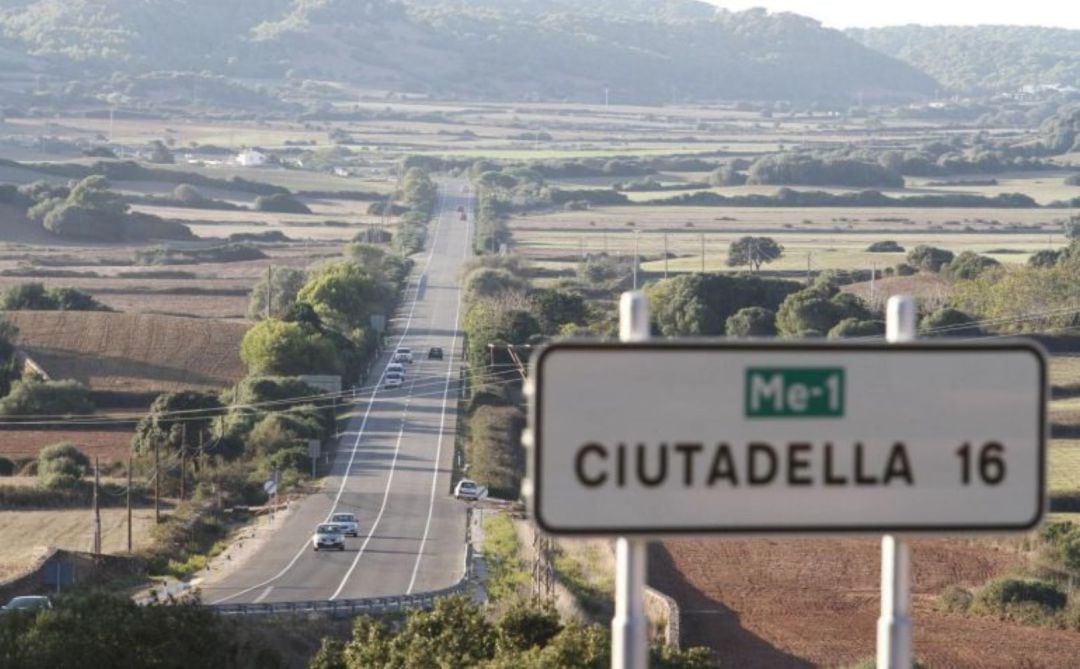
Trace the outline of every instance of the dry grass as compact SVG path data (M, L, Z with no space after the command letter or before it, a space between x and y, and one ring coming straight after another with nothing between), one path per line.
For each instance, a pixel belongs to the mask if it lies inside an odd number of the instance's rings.
M1051 492L1080 491L1080 440L1071 440L1060 439L1052 441L1049 451L1048 485Z
M12 576L24 570L50 547L82 551L92 549L93 512L87 510L0 512L0 579ZM126 551L126 509L101 509L102 533L102 548L104 553L118 553ZM133 547L136 551L150 544L150 531L154 524L152 510L137 509L133 513Z
M103 465L107 463L123 461L129 457L133 426L121 426L114 429L104 430L39 430L33 429L0 431L0 455L11 459L34 457L46 446L64 442L72 443L91 458L99 457ZM0 479L0 483L7 484L15 479Z
M217 389L233 384L246 375L246 369L239 357L240 343L246 330L245 324L212 320L147 314L95 312L8 312L8 317L19 329L18 344L54 378L74 378L96 390L132 392L166 391L182 389Z

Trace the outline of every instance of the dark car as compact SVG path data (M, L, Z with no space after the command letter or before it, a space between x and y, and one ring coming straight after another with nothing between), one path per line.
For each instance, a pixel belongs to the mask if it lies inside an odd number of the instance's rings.
M429 349L428 358L430 359L439 360L443 360L443 349L440 347L433 347Z

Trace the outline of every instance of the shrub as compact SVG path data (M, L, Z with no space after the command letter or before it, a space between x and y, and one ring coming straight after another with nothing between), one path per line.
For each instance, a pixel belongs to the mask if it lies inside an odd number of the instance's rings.
M253 204L256 211L294 214L310 214L311 210L304 204L291 195L282 193L258 196Z
M42 381L34 379L24 379L13 383L9 394L0 401L0 415L7 416L32 415L62 415L91 413L94 408L90 400L89 390L75 380L49 381Z
M987 256L982 256L970 251L963 251L945 267L946 272L951 276L957 279L968 280L976 278L983 272L989 269L1001 266L1000 262Z
M867 247L867 252L882 253L904 252L905 248L895 241L888 240L873 243Z
M725 325L725 330L728 336L739 337L760 337L773 336L777 334L775 321L776 313L772 310L761 307L746 307L741 309L727 319Z
M38 475L40 483L47 488L54 489L71 488L78 484L90 465L89 458L70 443L62 443L49 446L42 450L38 457Z
M518 409L508 406L480 406L469 420L470 439L468 445L469 477L488 487L490 493L494 496L512 500L519 498L521 481L524 474L525 455L520 445L520 433L524 426L524 417Z
M879 321L865 320L861 320L857 318L846 318L829 330L827 336L832 339L841 338L864 337L870 337L879 336L884 333L884 324Z
M1067 596L1053 584L1045 581L1004 578L993 581L981 588L975 596L970 609L972 613L1033 624L1046 624L1052 622L1052 617L1066 606Z
M15 463L11 459L4 457L0 457L0 475L5 477L14 475L16 467Z
M917 268L933 272L939 272L943 268L954 260L954 254L947 250L925 245L918 245L908 253L907 260L909 264Z
M898 263L895 268L895 274L898 276L910 276L916 274L918 271L918 269L907 263Z
M951 308L943 308L925 316L920 325L920 335L944 337L950 336L963 337L977 337L983 334L974 318L963 311Z
M966 613L971 606L974 599L973 593L963 588L956 586L950 586L943 591L938 600L939 608L944 611L952 613Z

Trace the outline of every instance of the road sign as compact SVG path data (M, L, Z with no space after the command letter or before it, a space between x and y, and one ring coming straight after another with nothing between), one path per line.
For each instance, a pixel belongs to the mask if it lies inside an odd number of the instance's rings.
M1041 519L1044 506L1046 360L1039 346L1022 342L977 344L731 343L652 342L625 344L559 343L545 348L534 357L531 478L534 516L546 532L570 534L658 534L735 532L793 532L1004 531L1029 529Z
M321 440L317 439L308 439L307 442L308 450L308 454L310 458L317 458L320 456L321 446Z
M275 481L271 480L264 483L263 487L266 494L272 496L276 493L277 489L277 485Z

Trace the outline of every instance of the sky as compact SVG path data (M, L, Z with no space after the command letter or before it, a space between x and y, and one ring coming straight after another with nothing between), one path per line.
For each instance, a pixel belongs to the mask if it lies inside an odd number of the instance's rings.
M871 27L912 23L928 25L963 25L986 24L1035 25L1080 29L1080 3L1075 0L1025 0L1021 2L1001 0L746 0L707 0L711 3L733 11L762 6L771 11L788 11L812 17L829 27L839 28L856 27Z

